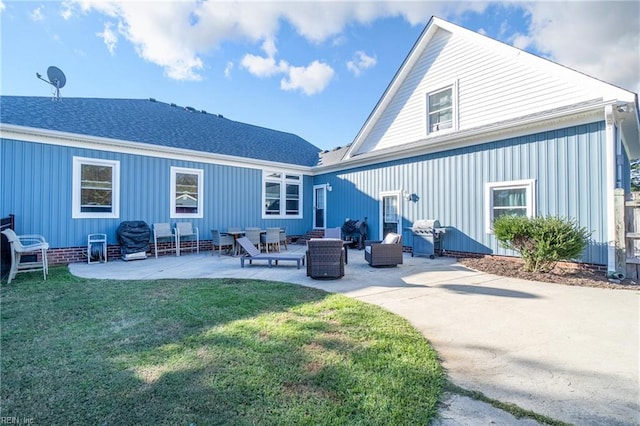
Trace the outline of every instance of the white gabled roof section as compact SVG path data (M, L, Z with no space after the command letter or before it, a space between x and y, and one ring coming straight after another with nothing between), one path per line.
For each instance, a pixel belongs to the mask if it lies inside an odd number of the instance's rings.
M509 122L517 128L519 118L525 118L583 103L598 100L600 104L625 105L633 112L632 117L621 122L626 148L632 158L640 156L640 142L638 138L640 123L638 111L637 96L633 93L548 60L529 53L432 16L425 29L364 124L345 155L344 160L363 154L372 154L402 148L408 144L423 143L426 148L442 136L438 134L426 135L426 93L451 85L455 87L457 94L457 107L456 116L458 127L447 136L455 138L456 133L464 134L474 129L486 128L494 123Z

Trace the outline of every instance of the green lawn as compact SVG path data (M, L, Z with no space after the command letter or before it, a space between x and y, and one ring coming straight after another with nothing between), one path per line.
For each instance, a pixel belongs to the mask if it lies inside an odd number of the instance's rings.
M434 415L445 377L434 350L407 321L380 308L337 295L302 286L264 281L217 279L136 281L87 280L71 276L65 267L52 268L46 282L39 273L21 274L9 285L3 282L1 292L1 417L15 417L41 425L67 424L90 425L207 425L218 424L251 425L324 424L403 425L428 424Z

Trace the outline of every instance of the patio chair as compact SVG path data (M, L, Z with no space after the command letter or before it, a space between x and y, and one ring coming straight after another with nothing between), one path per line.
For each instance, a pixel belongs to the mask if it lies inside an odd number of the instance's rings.
M211 229L212 239L212 255L214 255L216 250L216 245L218 248L218 257L220 257L221 251L223 246L232 248L234 244L234 240L233 236L229 235L222 235L218 229Z
M344 276L345 252L343 246L343 241L339 239L318 239L312 238L307 243L308 248L306 253L307 267L307 276L315 279L322 278L340 278Z
M365 241L365 259L370 265L375 267L380 266L396 266L403 263L402 238L401 234L390 233L381 241Z
M241 262L241 267L244 267L245 260L249 260L250 265L255 260L265 260L268 262L268 266L271 267L273 262L277 265L279 261L289 260L296 261L298 270L300 268L300 264L304 265L305 257L305 253L262 253L254 246L252 242L245 237L240 237L237 241L246 253L240 258Z
M258 251L261 251L261 229L256 227L249 227L245 228L245 237L250 240L253 245L257 247Z
M155 257L158 258L158 253L169 252L175 252L177 256L176 235L171 228L170 223L154 223L153 227L154 247ZM169 241L169 247L160 249L159 246L159 240L161 243L164 239L164 241Z
M283 243L284 245L286 250L288 250L287 242L287 238L286 227L281 227L280 230L279 237L281 246Z
M342 239L341 231L341 227L337 227L333 228L326 228L324 232L324 238L327 238Z
M195 248L198 254L199 252L199 231L197 227L193 227L191 222L177 222L175 227L176 239L176 252L177 256L180 256L181 246L183 239L192 240L195 236L195 241L196 243ZM192 249L194 247L189 247Z
M42 270L45 281L48 274L48 265L47 252L49 245L43 236L31 234L18 236L12 229L6 229L1 233L6 236L10 244L11 252L11 266L8 279L8 284L14 279L17 273L22 272L28 272ZM29 258L23 260L23 256L29 256ZM37 256L34 261L33 255Z
M271 227L266 229L266 234L261 234L261 243L265 245L267 254L269 252L269 245L275 250L276 246L279 253L280 249L280 228Z

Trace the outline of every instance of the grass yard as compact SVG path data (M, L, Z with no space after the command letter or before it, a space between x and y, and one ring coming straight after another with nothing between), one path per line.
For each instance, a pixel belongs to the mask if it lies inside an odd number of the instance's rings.
M133 281L88 280L71 276L65 267L52 268L46 282L39 273L19 274L15 281L0 288L1 342L1 416L38 425L76 424L81 425L213 425L217 424L254 425L332 424L399 425L427 424L436 414L438 400L445 378L434 350L407 321L380 308L338 295L296 285L261 281L222 279Z

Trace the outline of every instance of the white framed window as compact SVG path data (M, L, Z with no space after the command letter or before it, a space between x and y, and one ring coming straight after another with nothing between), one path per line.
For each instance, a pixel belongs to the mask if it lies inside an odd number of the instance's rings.
M485 225L487 233L492 233L492 225L494 220L503 215L518 215L532 217L535 215L535 202L536 196L534 179L529 179L525 180L497 182L486 183L485 188L485 215L486 221Z
M427 134L432 134L447 131L457 130L457 81L453 84L428 92L426 97L427 111Z
M262 219L285 218L302 218L302 176L297 174L292 174L276 171L263 171L263 206Z
M72 218L119 218L120 162L116 161L78 157L73 156L72 189Z
M187 168L171 167L170 197L171 205L170 218L203 218L203 176L204 174L202 169L191 169Z

